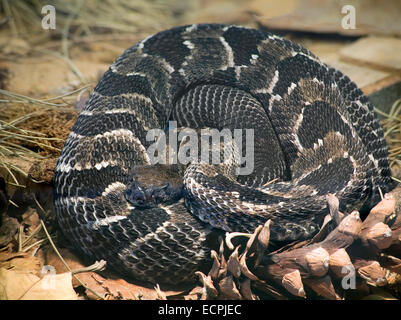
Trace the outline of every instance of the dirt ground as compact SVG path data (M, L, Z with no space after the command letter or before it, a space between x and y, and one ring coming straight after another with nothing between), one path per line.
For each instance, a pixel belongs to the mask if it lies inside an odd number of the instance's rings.
M346 72L367 93L391 98L387 105L376 106L383 112L382 121L390 151L393 175L396 180L401 179L401 103L396 101L401 98L401 65L398 48L401 37L401 7L397 1L391 1L378 11L370 1L350 1L356 8L360 23L359 28L347 30L341 27L341 6L335 1L308 1L301 0L265 1L192 0L185 2L161 1L139 1L136 8L108 13L104 24L91 25L91 17L86 9L93 1L86 1L80 11L67 14L64 7L55 30L44 30L40 24L43 15L37 12L36 16L26 21L16 14L22 7L13 8L10 1L5 1L0 8L0 212L0 299L167 299L204 299L205 281L189 288L158 288L122 278L110 272L97 273L93 271L76 273L70 271L85 268L91 263L75 255L68 242L57 228L52 201L52 182L53 172L59 153L80 111L84 106L91 91L112 62L127 48L152 33L181 24L204 22L231 23L276 31L286 37L302 44L327 62ZM386 272L386 286L369 284L346 298L400 299L400 251L396 251L394 259L398 259ZM372 54L363 61L351 56L347 48L373 36L386 39L387 55L383 58ZM286 293L258 285L257 297L271 299L288 298ZM56 270L55 290L43 290L47 274ZM100 4L97 8L100 22L103 8ZM233 298L255 297L241 293ZM115 6L124 1L115 1ZM372 16L377 23L372 25ZM392 63L383 65L383 60ZM111 0L103 3L110 5Z

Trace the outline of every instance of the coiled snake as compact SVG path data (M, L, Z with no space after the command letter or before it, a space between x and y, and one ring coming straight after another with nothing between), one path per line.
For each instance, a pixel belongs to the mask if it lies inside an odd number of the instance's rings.
M385 191L390 179L389 162L383 132L368 100L348 77L321 62L318 58L298 44L269 33L237 26L206 24L179 27L153 35L129 48L106 71L74 125L55 168L55 203L59 224L72 243L84 253L98 259L105 259L112 266L143 280L154 282L178 282L191 280L194 272L210 257L210 240L215 230L252 232L254 228L268 219L272 219L271 239L278 241L310 238L318 231L327 212L326 193L334 193L339 199L342 210L356 209L377 201L379 188ZM169 120L175 120L178 127L228 129L254 129L253 171L248 175L237 176L231 165L194 163L187 165L184 176L177 166L151 166L147 151L154 141L146 139L147 133L153 128L166 129Z

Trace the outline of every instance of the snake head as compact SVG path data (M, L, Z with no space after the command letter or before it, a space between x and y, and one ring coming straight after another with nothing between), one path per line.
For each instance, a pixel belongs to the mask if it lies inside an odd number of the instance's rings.
M144 186L134 181L127 189L125 195L126 199L137 208L150 208L155 207L159 204L167 204L175 202L182 197L182 186L171 186L169 182L160 187L154 186L152 185L148 186Z

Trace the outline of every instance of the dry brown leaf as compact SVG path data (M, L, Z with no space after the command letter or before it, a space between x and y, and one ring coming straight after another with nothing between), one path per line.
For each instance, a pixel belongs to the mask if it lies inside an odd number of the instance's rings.
M69 271L64 264L57 255L51 247L46 252L45 256L46 264L55 268L56 273L61 273ZM64 248L60 249L57 249L67 264L70 268L72 270L80 269L86 267L79 259L76 255L74 255L69 249ZM80 286L80 283L73 277L73 288ZM81 276L78 274L78 279Z
M0 252L0 266L1 268L2 264L15 258L23 258L27 256L29 254L25 252L10 252L6 251L8 252Z
M160 299L160 297L156 290L148 288L141 287L131 284L127 282L123 279L107 279L102 283L102 287L108 292L110 298L114 299L133 300L141 298L142 299Z
M26 232L25 231L26 236L29 236L40 224L40 218L38 213L37 210L36 210L32 208L28 208L22 216L23 222L24 226L25 224Z
M40 276L42 268L42 264L41 262L37 257L27 256L18 253L13 256L12 255L14 254L10 254L8 259L4 260L0 263L0 268L10 269L26 272Z
M107 279L98 274L94 272L84 272L76 275L86 286L100 295L106 299L112 300L117 299L131 300L135 299L148 300L154 300L158 298L157 292L153 288L149 288L129 283L123 279ZM86 290L86 293L89 299L99 299L99 297L89 290ZM168 295L171 293L167 291L165 294Z
M40 281L39 277L31 273L25 272L18 270L10 270L6 268L0 268L0 300L16 300L21 298L36 282Z
M133 284L119 278L107 278L95 272L84 272L74 275L88 288L85 292L88 298L96 300L100 298L90 290L92 290L105 299L116 299L131 300L135 299L154 300L158 298L157 292L152 288ZM86 267L77 256L67 249L58 249L63 258L71 269L74 270L80 269ZM51 248L46 253L46 263L54 267L57 273L66 271L67 269ZM180 294L182 292L172 291L163 291L167 296ZM80 282L73 278L73 286L76 287L81 286Z
M32 286L21 298L21 300L77 300L78 297L72 286L72 276L70 272L65 273L50 275L46 275Z
M58 249L59 252L67 264L71 269L71 270L78 269L86 267L75 254L73 254L70 250L65 248L60 248L62 249ZM52 248L49 248L46 252L46 264L53 266L56 270L57 273L67 272L68 270Z
M71 273L65 273L57 275L45 275L42 279L35 275L29 272L25 272L21 270L8 270L5 268L0 268L0 300L62 300L70 300L77 299L77 296L72 287L72 280Z
M14 236L18 231L20 224L16 218L5 216L0 222L1 222L0 229L0 247L6 246L7 245L11 242L14 237Z

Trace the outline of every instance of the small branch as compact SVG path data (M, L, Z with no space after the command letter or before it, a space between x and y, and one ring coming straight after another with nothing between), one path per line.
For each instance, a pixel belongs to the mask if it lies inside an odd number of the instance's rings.
M104 260L99 260L101 261L97 261L93 264L87 267L75 269L70 272L74 275L80 273L90 272L101 271L105 269L107 262Z

